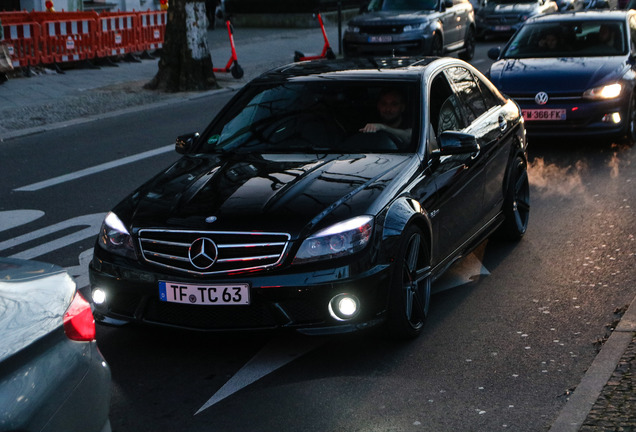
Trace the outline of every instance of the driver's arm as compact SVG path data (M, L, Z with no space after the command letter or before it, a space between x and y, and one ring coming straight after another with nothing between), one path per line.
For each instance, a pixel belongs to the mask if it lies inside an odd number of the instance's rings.
M390 127L381 123L367 123L364 127L360 129L360 132L367 133L371 133L376 132L382 130L386 131L398 137L406 143L410 142L412 133L412 128L404 129Z

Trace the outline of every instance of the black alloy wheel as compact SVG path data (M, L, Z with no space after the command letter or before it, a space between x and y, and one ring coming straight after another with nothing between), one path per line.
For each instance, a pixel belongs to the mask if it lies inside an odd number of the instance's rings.
M412 339L420 334L427 318L430 303L431 287L430 267L428 259L429 253L425 239L422 232L418 227L410 226L405 231L400 241L400 247L396 260L391 285L389 312L387 325L389 336L398 339Z
M527 170L527 163L521 156L517 156L512 165L511 170L508 176L508 183L504 200L503 210L505 219L498 233L500 238L513 241L521 239L525 233L527 229L529 219L530 205L529 180Z

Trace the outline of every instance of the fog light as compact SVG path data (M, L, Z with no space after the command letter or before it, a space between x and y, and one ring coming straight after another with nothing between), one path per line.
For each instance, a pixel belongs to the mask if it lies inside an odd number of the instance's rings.
M92 291L92 298L93 302L97 305L101 305L105 303L106 299L106 293L103 289L97 288Z
M359 314L360 308L359 300L353 295L343 293L336 296L329 301L329 311L332 317L340 321L345 321L353 319Z
M604 115L602 121L604 122L618 124L621 122L621 117L619 112L615 112L613 113L609 113Z

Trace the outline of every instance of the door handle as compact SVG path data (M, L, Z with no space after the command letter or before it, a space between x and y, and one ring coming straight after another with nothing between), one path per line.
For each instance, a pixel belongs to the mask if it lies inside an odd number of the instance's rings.
M498 120L499 128L501 132L505 132L508 126L507 122L504 117L500 115L498 118Z

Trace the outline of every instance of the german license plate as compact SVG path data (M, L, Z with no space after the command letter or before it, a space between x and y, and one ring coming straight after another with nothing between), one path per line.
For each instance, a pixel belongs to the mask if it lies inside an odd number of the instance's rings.
M525 121L561 121L566 120L566 109L529 109L521 111Z
M159 281L159 299L166 302L202 305L250 305L249 284L213 284L209 285L189 284L178 282Z
M369 36L368 42L372 43L388 43L392 42L392 37L389 35L379 35L377 36Z
M494 27L494 31L500 31L502 32L507 31L511 31L512 27L508 25L500 25Z

